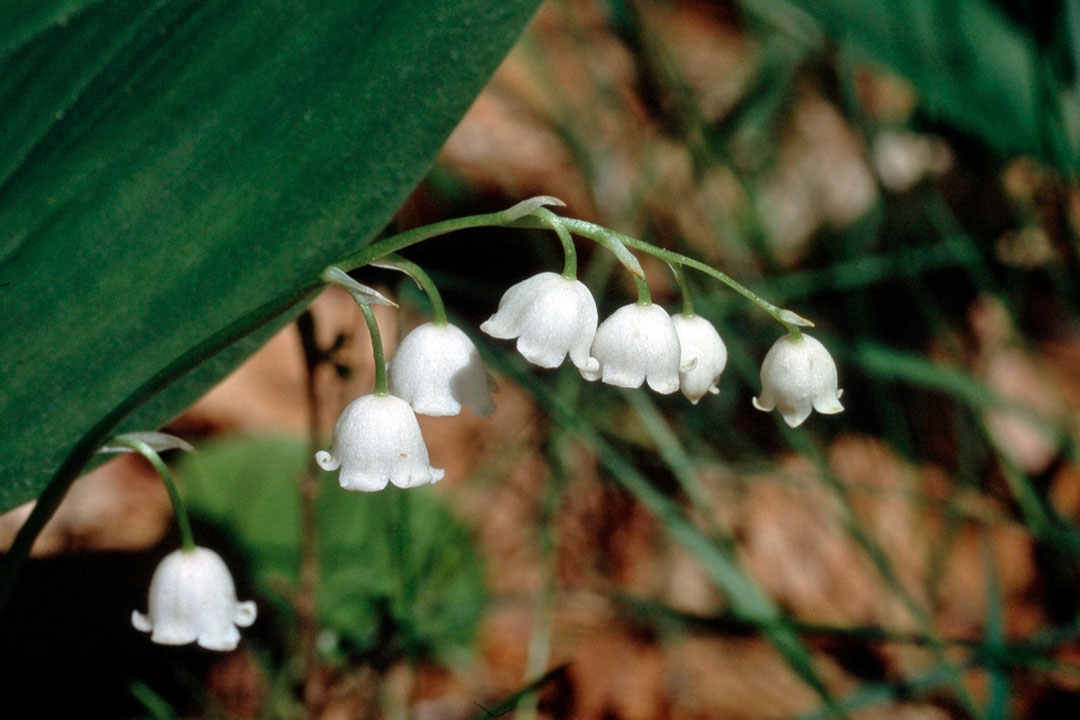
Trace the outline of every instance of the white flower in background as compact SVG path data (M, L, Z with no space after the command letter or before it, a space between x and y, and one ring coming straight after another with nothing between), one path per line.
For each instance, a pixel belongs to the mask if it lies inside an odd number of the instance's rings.
M671 318L666 311L655 305L630 304L619 308L599 326L590 352L598 366L596 370L582 370L582 375L589 380L599 379L608 384L629 388L639 387L646 381L653 390L667 395L679 389L679 375L681 355L679 339Z
M803 333L798 341L787 334L777 340L767 354L761 368L762 393L753 399L754 406L763 412L777 408L789 426L796 427L806 420L813 408L824 414L839 413L844 409L839 400L842 393L837 387L838 383L836 366L827 349L817 340Z
M495 383L486 372L478 351L473 343L463 331L452 325L439 326L432 323L425 323L414 329L403 338L389 367L389 392L408 402L416 413L432 416L450 416L460 414L463 403L478 417L487 417L494 411L495 405L490 394Z
M482 331L498 339L517 339L517 350L530 362L544 368L557 368L567 355L582 372L596 370L596 365L589 353L597 328L598 314L594 298L582 282L551 272L543 272L510 287L501 298L497 312L480 326Z
M928 175L942 175L952 167L952 155L948 145L939 138L924 136L908 131L884 130L877 135L872 142L870 156L875 170L884 185L893 192L906 192Z
M225 563L216 552L198 546L193 551L177 550L166 556L157 567L151 581L147 615L133 610L131 623L138 631L151 632L152 642L168 645L181 645L195 642L208 650L227 651L235 649L241 637L237 627L248 627L255 621L257 610L254 601L238 602L233 579Z
M377 491L392 483L402 489L436 482L444 476L444 471L430 466L428 454L415 413L406 401L392 395L381 396L370 394L356 399L345 408L336 424L330 451L319 451L314 458L323 470L332 471L340 468L339 483L346 490Z
M727 363L727 350L719 334L710 322L698 315L686 316L680 313L671 317L680 343L681 353L679 376L681 389L684 395L691 403L696 404L707 393L717 394L718 390L717 382Z

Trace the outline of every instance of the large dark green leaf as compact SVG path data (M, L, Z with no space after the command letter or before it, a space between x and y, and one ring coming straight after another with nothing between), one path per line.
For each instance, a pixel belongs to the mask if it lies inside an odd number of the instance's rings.
M261 327L264 335L280 324L322 266L367 242L386 222L427 169L439 147L535 10L539 0L294 1L172 0L119 2L100 0L58 25L55 20L80 3L60 3L9 31L11 52L0 57L0 312L5 329L0 334L0 404L5 430L0 441L0 510L34 497L80 437L132 397L157 391L231 340ZM229 350L161 394L135 420L152 428L179 411L255 346L250 342Z
M1001 154L1029 153L1072 171L1078 169L1076 101L1075 91L1054 60L1070 53L1041 45L1033 30L1017 23L988 0L792 0L820 21L831 38L855 46L913 82L920 92L927 114L976 135Z
M75 22L49 26L39 41L29 43L0 59L0 119L4 141L0 146L0 182L6 180L26 156L88 88L109 62L131 42L133 37L153 14L154 6L146 0L135 2L107 2L90 9Z
M39 33L51 27L65 25L81 10L101 0L6 0L0 7L0 57L23 45Z

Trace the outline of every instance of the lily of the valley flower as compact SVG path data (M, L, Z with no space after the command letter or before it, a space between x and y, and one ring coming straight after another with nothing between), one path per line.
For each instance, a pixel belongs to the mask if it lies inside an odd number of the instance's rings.
M653 390L668 395L679 389L679 375L681 355L679 339L670 316L660 306L652 305L631 304L619 308L599 326L590 352L597 365L597 370L582 370L582 376L589 380L601 379L604 383L627 388L639 387L646 381Z
M436 482L444 476L444 471L430 466L428 453L414 411L405 400L394 396L369 394L356 399L346 407L336 424L330 451L319 451L314 458L324 470L331 471L340 468L339 484L347 490L370 491L382 490L389 482L403 489Z
M681 389L684 395L691 403L696 404L707 393L718 394L717 382L726 365L727 359L726 347L714 326L706 319L698 315L675 314L672 319L679 341L681 352L679 375Z
M789 426L796 427L806 420L813 408L824 414L836 414L844 409L839 399L843 391L837 388L838 382L836 365L828 351L819 341L803 333L798 340L786 335L778 339L766 355L761 370L762 393L752 401L755 407L763 412L777 408Z
M483 332L500 339L517 339L517 350L530 362L541 367L552 368L558 367L567 355L582 372L597 370L596 362L590 357L590 350L597 328L598 315L594 298L582 282L551 272L543 272L510 287L502 297L497 312L480 326Z
M151 581L147 615L133 610L132 623L137 630L151 633L152 642L168 645L180 645L196 642L207 650L226 651L235 649L241 637L237 628L250 626L256 618L257 610L254 601L238 602L232 576L220 555L206 548L198 547L191 551L177 550L166 556L157 567Z
M494 381L485 371L483 363L474 344L464 332L452 325L440 326L427 322L407 334L400 344L389 368L389 392L408 402L416 413L432 416L448 416L460 414L463 404L479 417L488 417L496 408L489 392L494 390Z

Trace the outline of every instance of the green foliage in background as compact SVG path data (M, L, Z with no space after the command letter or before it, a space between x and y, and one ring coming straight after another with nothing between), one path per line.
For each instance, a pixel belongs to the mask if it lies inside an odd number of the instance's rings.
M345 648L358 652L384 652L395 635L397 652L431 652L441 657L468 646L486 601L482 563L467 530L452 516L436 492L429 488L404 491L392 487L380 493L348 493L337 487L336 474L320 473L320 494L315 507L320 574L318 609L321 626L338 634ZM197 454L186 456L179 470L190 511L231 531L250 556L252 573L263 594L271 597L296 586L301 549L300 499L296 483L308 464L308 444L294 438L227 438L202 446ZM401 503L405 506L407 528L400 533ZM403 578L409 588L403 592Z
M100 0L96 2L17 2L0 4L0 371L5 432L0 437L0 511L35 497L83 435L104 435L131 408L152 397L123 427L155 429L189 404L286 321L322 266L368 242L391 218L539 4L537 0L275 2L220 0ZM199 364L222 347L229 347L209 363Z
M855 49L854 59L863 54L911 81L919 92L921 113L981 138L997 155L1031 154L1072 173L1080 169L1080 111L1075 94L1073 56L1068 26L1078 19L1067 17L1064 4L1044 3L1027 13L1029 20L1042 19L1057 31L1044 36L1028 23L1021 22L988 0L793 0L793 5L800 7L821 23L821 29L844 49ZM766 0L749 0L743 4L776 18L777 3Z

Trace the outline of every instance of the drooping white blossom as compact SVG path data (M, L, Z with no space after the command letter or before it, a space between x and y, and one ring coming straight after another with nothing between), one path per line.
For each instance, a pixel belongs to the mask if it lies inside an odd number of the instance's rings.
M403 489L436 482L444 476L444 471L430 466L428 453L414 411L405 400L394 396L369 394L357 398L344 409L336 424L330 451L319 451L314 458L323 470L332 471L340 468L339 483L346 490L375 491L383 489L389 482Z
M254 601L238 602L232 576L221 557L207 548L198 547L191 551L178 550L167 555L158 566L151 580L147 615L133 610L132 623L137 630L151 633L152 642L168 645L181 645L194 642L208 650L229 651L235 649L241 637L237 628L250 626L256 618L257 610Z
M596 370L595 362L590 357L590 350L597 328L598 315L594 298L582 282L551 272L542 272L510 287L501 298L497 312L480 326L482 331L498 339L517 339L517 350L530 362L544 368L557 368L568 355L581 372Z
M666 395L679 389L679 374L681 355L679 339L671 318L663 309L655 305L629 304L618 309L600 324L590 352L598 367L594 370L582 370L582 376L589 380L601 379L605 383L621 387L636 388L647 382L650 388Z
M465 333L453 325L438 326L432 323L425 323L414 329L403 338L389 367L388 376L390 394L407 401L416 413L432 416L448 416L460 414L463 404L479 417L487 417L494 411L495 405L490 394L494 389L494 381L486 372L477 348Z
M800 339L794 339L789 334L779 338L769 350L762 364L761 373L762 393L753 399L754 406L763 412L777 408L789 426L796 427L806 420L813 408L824 414L836 414L844 409L840 402L842 391L837 389L838 382L836 365L828 351L819 341L803 333Z
M717 382L727 363L727 352L726 347L714 326L706 319L698 315L687 316L680 313L671 317L680 343L681 353L679 375L681 392L695 405L705 394L718 392Z

